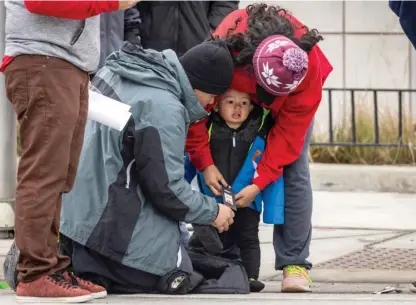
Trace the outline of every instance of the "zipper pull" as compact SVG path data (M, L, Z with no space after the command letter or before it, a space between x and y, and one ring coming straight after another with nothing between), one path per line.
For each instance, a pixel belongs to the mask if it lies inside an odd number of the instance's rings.
M237 133L233 132L232 143L233 141L233 147L236 147L236 139L235 138L236 134Z

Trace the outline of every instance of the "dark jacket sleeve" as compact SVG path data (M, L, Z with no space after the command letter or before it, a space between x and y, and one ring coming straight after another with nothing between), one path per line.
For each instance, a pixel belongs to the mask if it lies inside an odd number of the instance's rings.
M216 219L218 212L218 205L214 198L208 197L197 191L194 191L189 183L187 183L184 177L184 148L186 132L185 120L182 116L169 112L169 120L166 119L167 112L163 115L157 115L158 110L153 108L152 122L147 122L139 129L135 131L135 158L138 177L138 183L147 201L151 202L159 211L167 216L179 221L183 221L190 223L209 225Z
M211 1L210 4L210 11L209 9L208 19L212 30L215 30L226 16L233 11L238 9L238 6L240 1Z
M400 17L400 8L402 4L403 1L396 1L398 0L394 1L390 0L389 2L389 6L394 13L399 17Z
M389 5L393 12L399 17L399 21L402 28L404 32L414 47L416 49L416 1L389 1Z
M136 7L132 7L124 11L124 41L128 41L133 44L141 44L140 41L140 30L139 28L141 20L140 19L140 14L137 8Z

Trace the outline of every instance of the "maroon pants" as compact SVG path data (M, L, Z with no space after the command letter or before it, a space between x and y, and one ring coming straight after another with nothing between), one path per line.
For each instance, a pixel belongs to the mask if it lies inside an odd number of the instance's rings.
M67 267L71 258L59 255L57 242L59 230L62 194L71 190L75 179L83 140L88 108L88 90L89 78L87 73L61 59L45 56L22 55L15 58L5 70L5 80L8 99L12 102L20 125L20 136L22 153L18 168L18 175L15 210L15 236L16 244L21 253L18 268L20 281L25 282L33 281L41 276L54 273Z

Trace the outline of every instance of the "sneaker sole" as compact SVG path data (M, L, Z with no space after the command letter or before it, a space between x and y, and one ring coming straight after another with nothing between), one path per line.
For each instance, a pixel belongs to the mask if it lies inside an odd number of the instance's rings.
M311 288L306 286L299 286L296 285L292 286L288 286L282 287L281 292L284 293L303 293L312 292Z
M22 303L84 303L92 300L93 299L93 295L85 295L87 296L69 297L58 297L54 298L46 297L30 297L16 296L17 302Z
M92 293L92 298L95 299L105 298L107 295L107 291L101 291L103 292Z

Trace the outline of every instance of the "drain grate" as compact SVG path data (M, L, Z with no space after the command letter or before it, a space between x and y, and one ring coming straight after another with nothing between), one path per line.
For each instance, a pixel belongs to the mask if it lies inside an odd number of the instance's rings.
M365 249L347 254L347 255L332 259L314 266L314 269L362 269L385 270L416 270L416 249L390 248L365 248Z

